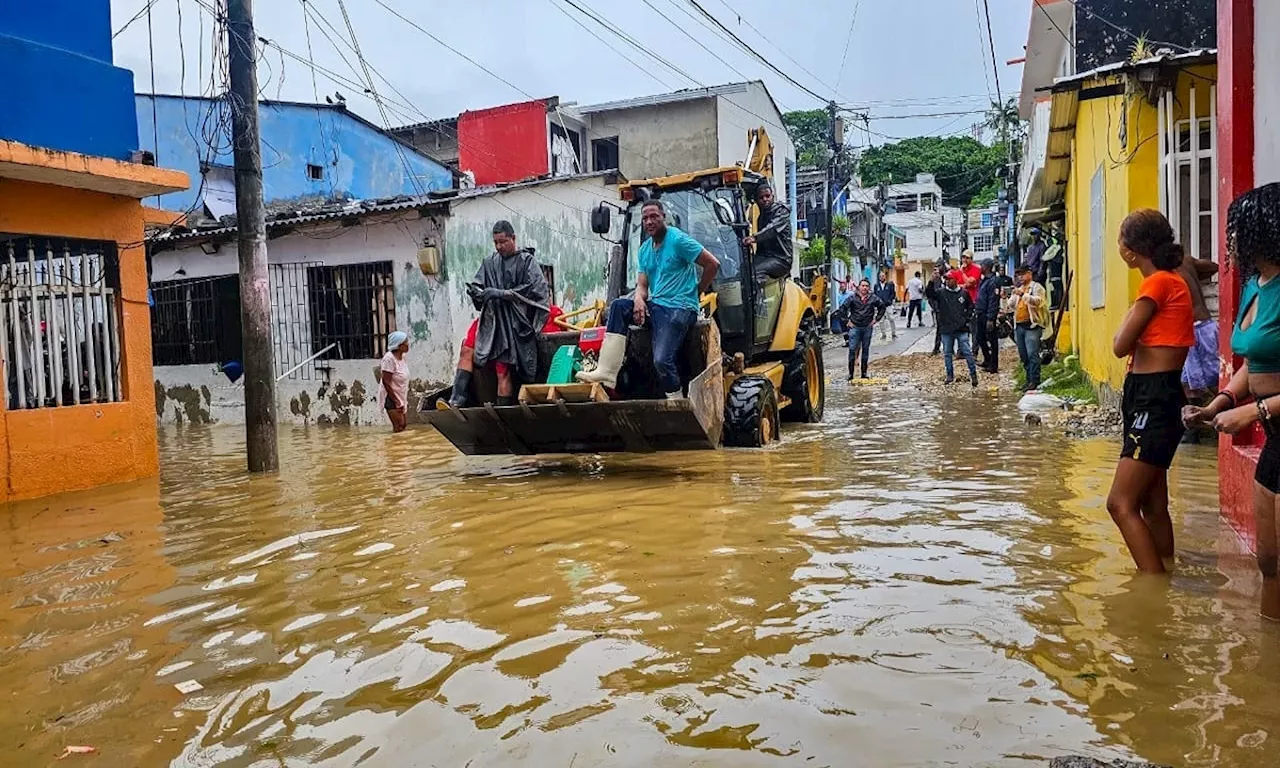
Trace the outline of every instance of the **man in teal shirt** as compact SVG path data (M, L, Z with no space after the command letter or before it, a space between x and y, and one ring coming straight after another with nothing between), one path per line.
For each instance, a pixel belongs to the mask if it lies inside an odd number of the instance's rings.
M697 320L700 293L709 288L719 268L719 260L692 237L677 228L667 226L665 208L659 200L650 200L641 207L641 224L648 238L641 246L638 256L637 286L633 296L616 299L610 304L605 336L596 369L578 374L579 381L600 383L611 388L616 387L618 374L624 361L627 336L631 324L651 328L654 363L667 399L680 399L683 395L676 359L688 331Z

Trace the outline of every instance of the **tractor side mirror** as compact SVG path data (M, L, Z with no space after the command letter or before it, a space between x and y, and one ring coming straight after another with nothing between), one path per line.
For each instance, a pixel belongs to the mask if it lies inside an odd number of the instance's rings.
M723 199L716 199L713 206L717 220L724 226L732 226L733 222L733 213L732 209L727 201Z
M604 203L600 203L591 211L591 228L594 233L600 235L606 235L610 233L611 229L611 208Z

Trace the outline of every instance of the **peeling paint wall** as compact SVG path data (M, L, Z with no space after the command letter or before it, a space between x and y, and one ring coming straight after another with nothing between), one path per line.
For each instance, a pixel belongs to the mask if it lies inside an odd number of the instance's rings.
M460 340L477 314L464 290L483 259L492 252L492 224L501 218L513 222L520 245L535 247L540 262L554 267L557 304L569 311L605 298L609 244L590 231L589 211L602 200L617 200L617 189L600 178L574 178L454 201L448 214L424 219L416 212L366 217L361 224L346 227L336 222L320 222L268 242L269 259L272 264L317 263L332 265L379 261L392 261L396 296L396 326L410 335L410 412L415 412L419 397L452 379ZM278 416L281 423L335 425L386 425L386 416L378 404L377 360L326 361L305 380L301 372L277 383ZM162 424L243 423L243 381L234 384L210 365L158 366L154 370L157 421ZM157 254L153 257L153 281L235 274L237 258L233 247L209 256L196 246ZM424 276L417 263L417 251L426 237L433 237L444 253L442 276Z
M602 178L579 178L516 189L497 195L471 198L454 204L446 226L446 261L454 339L461 339L477 313L465 292L465 284L473 279L482 260L492 252L492 224L503 218L512 222L520 247L535 247L538 261L554 268L556 302L566 313L606 298L607 288L606 273L611 245L590 231L590 210L602 200L618 201L617 187L605 184ZM615 228L620 227L620 217L614 216Z
M415 212L365 218L362 224L347 227L337 222L322 222L270 241L267 247L271 264L309 263L331 265L384 261L392 262L396 301L396 327L410 334L411 342L408 357L411 375L421 390L451 378L457 351L449 315L448 288L440 277L423 275L417 263L417 252L426 237L442 238L443 219L422 218ZM377 404L378 385L374 377L377 359L337 360L305 365L303 369L277 383L278 416L282 424L382 424L386 417ZM243 380L233 384L212 365L155 366L156 415L160 424L215 423L243 423ZM153 257L153 282L237 274L236 249L225 247L210 256L194 246L177 251L160 252ZM305 285L293 293L305 300ZM311 353L305 348L298 360Z

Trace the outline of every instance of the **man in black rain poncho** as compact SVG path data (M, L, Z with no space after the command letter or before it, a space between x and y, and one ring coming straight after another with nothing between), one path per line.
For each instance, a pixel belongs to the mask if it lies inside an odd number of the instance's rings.
M485 259L467 290L481 316L472 325L462 346L449 405L456 408L467 407L473 370L493 363L498 379L498 405L512 405L515 401L515 376L525 383L536 380L537 366L536 338L548 319L549 289L532 248L518 248L512 224L504 220L494 224L492 232L495 252Z

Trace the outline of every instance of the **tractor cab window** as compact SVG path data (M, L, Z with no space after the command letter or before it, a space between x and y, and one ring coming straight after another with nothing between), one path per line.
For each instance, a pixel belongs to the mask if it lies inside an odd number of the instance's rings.
M722 332L726 334L744 333L747 329L747 314L743 309L743 290L742 286L743 256L737 234L731 226L722 224L717 216L713 200L693 190L666 192L661 199L667 212L667 223L680 229L694 238L719 260L720 266L714 285L720 313L719 318ZM639 248L647 237L641 226L637 208L631 215L628 242L634 244L629 253L629 277L634 285ZM719 189L716 194L733 208L734 204L731 192Z

